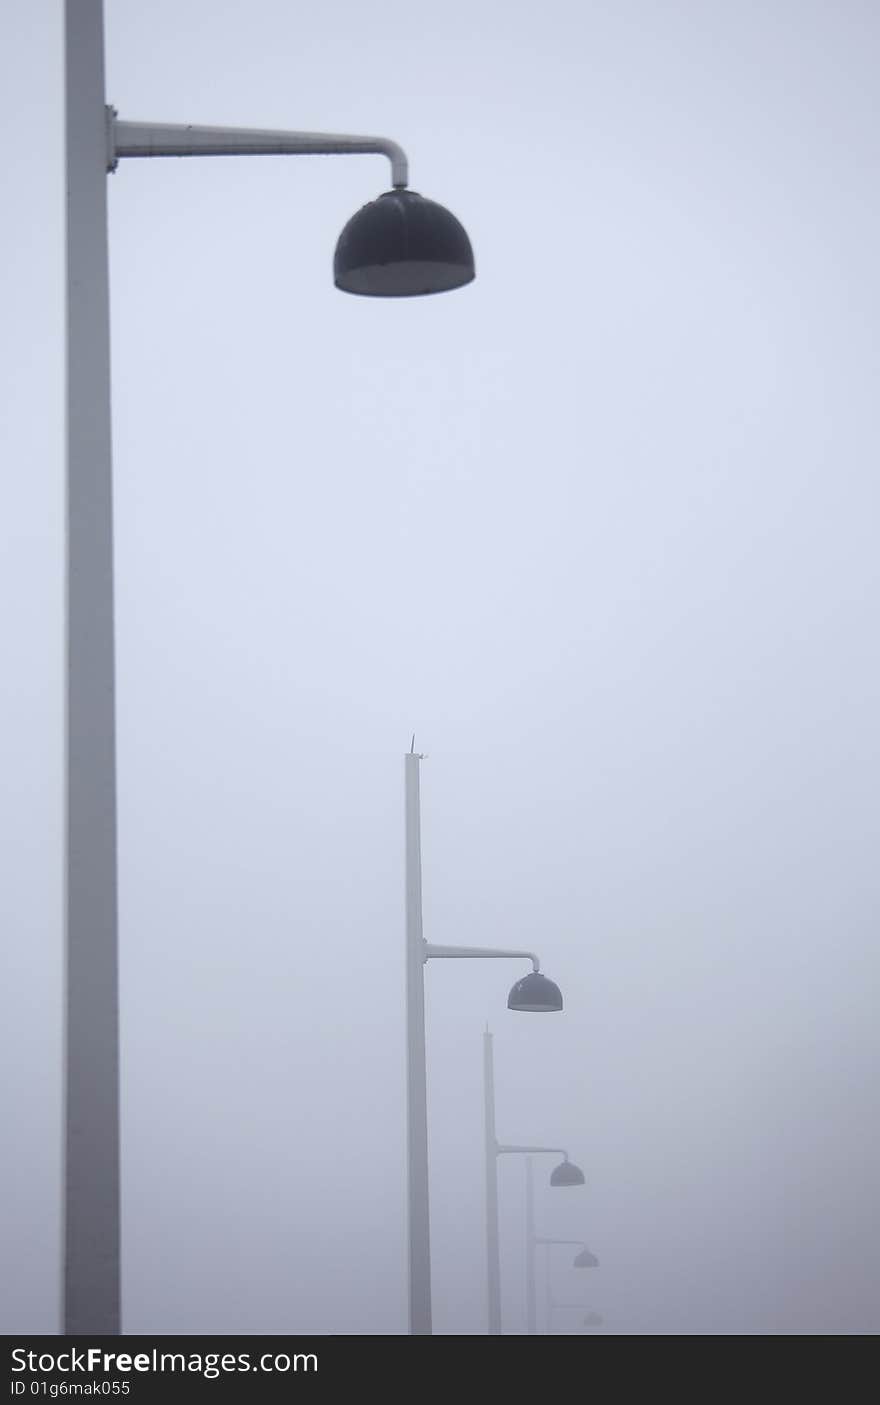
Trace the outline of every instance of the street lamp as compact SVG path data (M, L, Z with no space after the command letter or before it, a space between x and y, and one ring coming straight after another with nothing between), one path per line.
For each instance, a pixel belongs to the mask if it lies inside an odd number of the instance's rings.
M334 279L340 290L366 295L398 297L447 291L474 278L473 256L465 230L448 211L408 190L407 159L399 145L383 138L122 122L104 99L103 0L65 0L67 343L66 702L65 735L65 1072L63 1333L112 1336L120 1332L118 1003L114 619L108 257L106 177L123 157L380 153L391 161L393 189L352 217L336 248Z
M339 237L334 257L334 284L341 290L362 295L393 297L424 295L451 290L471 282L476 274L470 240L457 218L442 206L408 189L408 161L401 147L390 139L365 136L119 121L114 108L106 108L108 169L114 171L120 158L252 155L383 154L390 160L393 187L353 215Z
M500 1249L499 1236L497 1163L499 1155L522 1154L527 1156L527 1280L531 1284L534 1278L534 1211L531 1156L539 1154L562 1154L563 1160L551 1174L550 1183L554 1186L584 1185L584 1175L580 1168L570 1161L568 1152L560 1147L524 1146L498 1143L496 1135L495 1112L493 1037L487 1027L483 1036L486 1204L488 1335L501 1335ZM529 1297L529 1333L535 1333L534 1304Z
M528 1275L527 1290L529 1305L529 1319L537 1332L536 1317L537 1287L536 1282L536 1255L534 1250L537 1245L545 1245L545 1282L548 1302L547 1323L550 1331L550 1314L549 1307L551 1291L551 1250L553 1246L574 1246L582 1250L572 1259L572 1266L579 1269L599 1267L599 1259L589 1251L583 1241L532 1236L532 1248L527 1253ZM527 1212L527 1224L534 1222L534 1210ZM530 1175L528 1181L528 1195L534 1194Z
M571 1310L582 1311L585 1305L581 1303L559 1301L554 1299L553 1294L549 1260L550 1252L548 1247L545 1280L545 1291L546 1301L545 1308L546 1334L554 1334L553 1313L557 1310ZM585 1247L583 1252L575 1257L572 1264L577 1267L598 1267L598 1261ZM589 1310L582 1320L583 1327L603 1326L603 1319L597 1311ZM569 1241L545 1239L536 1241L548 1245L567 1243L576 1243L581 1241Z
M580 1303L555 1301L548 1293L547 1308L547 1320L548 1334L553 1334L553 1313L559 1310L566 1310L583 1311L584 1304ZM597 1312L590 1309L582 1319L582 1326L587 1327L603 1326L604 1318Z
M526 1285L527 1307L527 1332L532 1335L537 1333L536 1275L536 1250L537 1240L535 1228L535 1203L533 1157L529 1154L526 1164ZM567 1158L554 1169L550 1178L550 1186L576 1186L584 1184L584 1175L580 1168L572 1164Z
M554 1334L554 1312L561 1310L583 1311L585 1303L565 1302L554 1299L551 1281L548 1273L546 1280L546 1331L548 1335ZM582 1319L582 1327L595 1327L604 1325L604 1318L596 1311L590 1308Z
M420 763L424 755L414 752L414 737L411 751L405 755L406 871L406 960L408 1201L409 1329L412 1336L432 1334L425 1022L424 997L424 966L431 958L524 958L532 961L533 971L525 981L540 981L527 989L525 1005L518 1003L524 981L518 981L509 994L508 1008L550 1012L562 1010L562 998L558 987L539 973L539 959L534 953L521 950L433 945L423 939L420 818ZM496 1187L496 1240L497 1236L497 1191Z

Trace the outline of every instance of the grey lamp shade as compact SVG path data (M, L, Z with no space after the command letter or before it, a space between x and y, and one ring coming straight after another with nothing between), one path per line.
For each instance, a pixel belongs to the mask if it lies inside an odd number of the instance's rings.
M583 1325L588 1326L599 1326L603 1324L603 1318L597 1312L591 1311L583 1318Z
M337 288L351 293L382 297L416 296L451 290L471 282L475 276L474 257L467 233L454 215L442 206L408 189L393 189L366 205L349 220L338 239L334 261L334 281Z
M577 1254L573 1261L573 1266L581 1268L590 1268L599 1266L598 1258L585 1248L583 1251Z
M566 1160L559 1164L551 1173L550 1186L579 1186L585 1183L584 1173L578 1166Z
M515 984L509 993L508 1008L512 1010L531 1012L552 1012L561 1011L563 1007L562 995L558 986L539 972L531 972Z

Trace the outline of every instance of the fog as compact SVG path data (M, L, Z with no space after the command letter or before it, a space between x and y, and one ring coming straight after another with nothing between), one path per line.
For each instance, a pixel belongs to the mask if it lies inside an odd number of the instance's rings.
M388 186L388 162L373 156L123 162L110 180L118 716L124 1332L133 1333L406 1333L403 756L415 731L421 765L425 937L432 942L533 948L566 999L561 1015L517 1015L505 1003L524 962L431 962L426 968L434 1332L486 1333L482 1030L493 1030L499 1138L566 1147L587 1176L584 1188L549 1188L550 1157L536 1164L538 1234L587 1241L601 1265L585 1273L554 1259L554 1294L602 1314L601 1334L860 1334L879 1328L877 934L880 870L878 451L878 11L867 3L452 0L445 6L106 0L107 97L124 119L379 133L405 146L414 189L449 206L469 229L477 281L445 297L389 301L346 297L332 288L331 253L348 216ZM2 1101L6 1151L0 1167L0 1320L6 1333L59 1331L62 946L63 182L61 4L7 6L1 88L6 146L3 276L2 749ZM525 1332L523 1158L503 1157L499 1167L504 1331Z

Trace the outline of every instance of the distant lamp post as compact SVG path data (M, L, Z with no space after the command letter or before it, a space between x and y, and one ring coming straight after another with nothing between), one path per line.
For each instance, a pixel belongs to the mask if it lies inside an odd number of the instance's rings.
M581 1311L585 1307L584 1303L562 1302L555 1299L553 1293L550 1257L550 1246L546 1250L545 1277L546 1308L545 1312L546 1334L554 1334L554 1312L561 1310ZM573 1260L573 1267L590 1268L598 1267L599 1260L585 1247ZM589 1310L583 1320L583 1326L588 1327L601 1326L604 1320L595 1310ZM581 1243L581 1241L573 1241L550 1239L539 1239L535 1242L547 1245Z
M547 1311L547 1334L554 1334L554 1313L561 1311L583 1311L584 1303L556 1301L548 1294ZM597 1327L604 1324L604 1319L599 1313L591 1310L587 1312L582 1321L583 1327Z
M536 1249L538 1243L548 1244L559 1242L573 1244L587 1252L583 1241L562 1241L540 1240L536 1234L534 1175L533 1158L529 1156L526 1163L526 1274L527 1334L537 1334L537 1282ZM567 1156L551 1173L550 1186L579 1186L585 1183L584 1174L580 1168L569 1161ZM549 1286L549 1247L547 1251L547 1281ZM575 1266L588 1266L579 1263L575 1259Z
M114 585L107 209L106 177L124 158L379 153L391 161L393 188L350 219L338 242L334 263L335 286L347 292L392 297L437 293L462 286L474 278L473 254L465 231L450 212L408 190L407 158L397 143L380 137L258 130L124 121L105 103L103 0L65 0L67 435L66 531L65 892L65 1065L63 1334L103 1336L120 1333L120 1193Z
M545 1261L544 1265L547 1300L547 1332L551 1331L550 1312L549 1306L551 1298L551 1251L554 1246L573 1246L582 1250L572 1259L572 1267L580 1269L595 1268L599 1266L599 1259L588 1250L582 1241L535 1236L531 1250L527 1250L527 1261L529 1277L527 1288L529 1307L529 1322L535 1322L535 1331L537 1331L536 1318L537 1283L535 1246L545 1246ZM534 1221L533 1211L531 1216L527 1215L527 1224Z
M412 749L405 757L406 841L406 953L408 1220L409 1288L409 1331L411 1335L430 1335L432 1330L425 1022L424 999L424 967L428 960L448 958L518 958L531 960L534 972L525 981L538 979L544 984L532 989L532 1003L520 1005L515 1002L522 980L511 989L507 1007L550 1012L563 1008L559 987L539 974L539 959L534 953L521 950L435 945L423 939L420 816L420 761L425 758L414 750L414 737Z
M531 1156L542 1154L561 1154L564 1158L551 1175L550 1184L556 1186L584 1185L583 1171L569 1160L568 1152L564 1148L502 1144L496 1138L495 1110L493 1036L487 1027L483 1037L486 1206L488 1335L500 1335L502 1330L500 1278L500 1256L497 1161L499 1156L509 1154L527 1155L527 1278L530 1283L534 1276L534 1208L531 1184L532 1170ZM530 1298L529 1316L531 1333L535 1332L533 1305Z

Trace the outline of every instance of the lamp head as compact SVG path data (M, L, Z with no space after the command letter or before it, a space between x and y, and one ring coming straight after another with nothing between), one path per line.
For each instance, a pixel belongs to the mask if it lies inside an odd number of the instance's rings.
M558 986L539 972L533 971L516 983L511 990L508 999L508 1008L512 1010L531 1012L552 1012L561 1011L563 1007L562 996Z
M580 1168L566 1159L555 1168L551 1174L550 1181L550 1186L579 1186L585 1183L584 1173Z
M363 207L348 221L338 240L334 260L334 283L342 291L370 296L393 297L422 295L450 290L467 284L475 278L474 257L466 231L454 215L442 206L404 188L394 188Z
M573 1266L580 1268L591 1268L599 1266L598 1258L585 1248L583 1251L577 1254L573 1261Z
M590 1311L583 1320L583 1326L599 1326L603 1324L603 1318L596 1312Z

